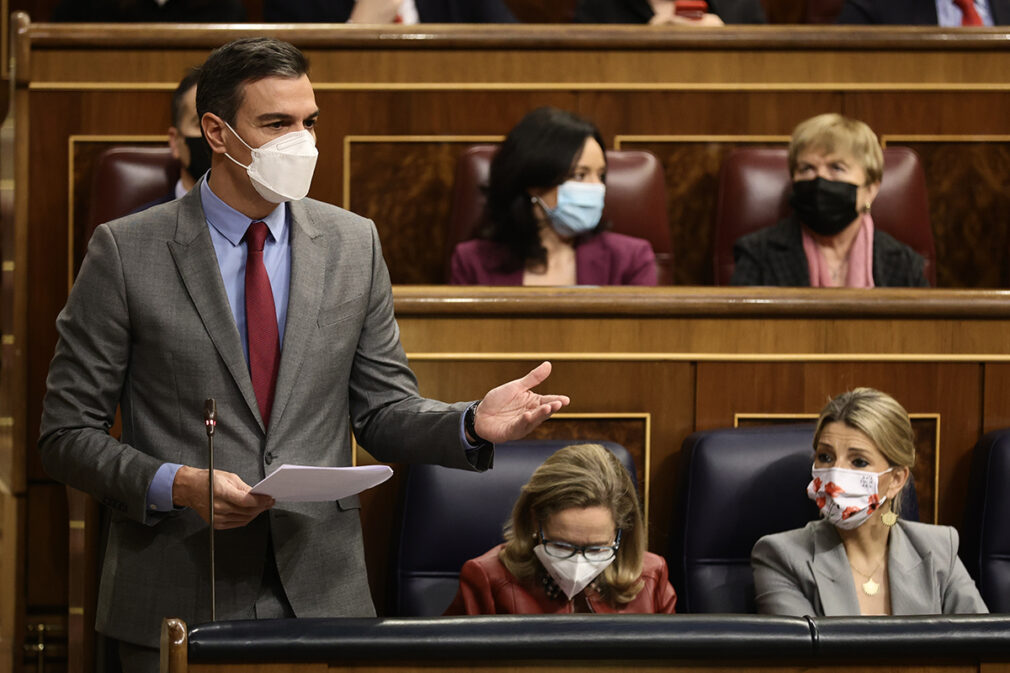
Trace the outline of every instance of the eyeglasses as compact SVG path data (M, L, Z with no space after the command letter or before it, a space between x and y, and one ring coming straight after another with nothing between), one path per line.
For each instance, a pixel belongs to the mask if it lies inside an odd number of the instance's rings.
M565 559L570 558L577 554L581 553L586 560L592 562L598 562L607 561L615 557L620 545L622 530L618 529L614 545L594 545L580 546L561 541L550 540L545 538L541 527L539 533L541 543L546 553L554 558Z

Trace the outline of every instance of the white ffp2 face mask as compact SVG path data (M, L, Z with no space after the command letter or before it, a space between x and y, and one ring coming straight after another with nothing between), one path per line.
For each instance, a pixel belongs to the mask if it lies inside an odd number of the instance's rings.
M863 524L887 499L878 495L878 482L880 475L890 472L893 468L877 473L833 467L835 468L811 468L812 479L807 488L808 497L817 504L823 518L834 526L844 529L854 529Z
M226 126L251 152L251 160L248 166L242 164L226 153L229 159L246 170L252 184L261 197L270 202L275 203L302 199L307 195L312 179L318 155L314 136L307 130L298 131L285 134L266 143L257 148L251 148L226 121Z
M581 554L577 553L565 559L549 556L541 543L532 548L535 554L554 581L570 600L587 586L600 574L613 563L615 557L602 561L593 562L588 560Z

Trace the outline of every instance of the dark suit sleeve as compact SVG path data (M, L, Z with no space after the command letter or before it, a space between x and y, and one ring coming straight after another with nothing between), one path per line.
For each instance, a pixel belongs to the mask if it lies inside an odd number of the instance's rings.
M580 0L576 8L574 20L577 23L598 23L602 24L617 23L625 24L647 23L652 10L648 8L647 0L640 0L645 6L647 13L643 15L636 12L626 5L636 2L636 0Z
M760 0L708 0L709 11L716 14L727 24L762 24L767 22Z
M880 23L879 14L874 7L875 0L846 0L836 21L837 24L875 24Z
M478 2L474 0L461 0L464 6L473 7L478 10L475 16L468 17L466 20L473 22L492 23L513 23L517 21L515 17L502 0L482 0Z

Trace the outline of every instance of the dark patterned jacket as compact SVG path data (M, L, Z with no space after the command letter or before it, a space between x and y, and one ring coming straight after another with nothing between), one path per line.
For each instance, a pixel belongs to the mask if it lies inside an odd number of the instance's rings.
M802 242L801 225L795 218L788 218L772 226L742 237L734 245L735 268L731 281L731 285L758 286L786 286L803 287L810 286L810 278ZM873 264L872 273L875 287L910 287L929 286L924 274L924 258L907 246L880 229L875 229L873 239Z

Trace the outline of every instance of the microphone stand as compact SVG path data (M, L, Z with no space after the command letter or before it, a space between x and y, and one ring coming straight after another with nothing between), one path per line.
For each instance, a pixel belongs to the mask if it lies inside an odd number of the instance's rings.
M209 475L209 536L210 586L211 622L216 621L215 536L214 519L214 487L215 483L214 472L214 449L213 438L216 427L216 399L210 398L205 401L204 419L208 439Z

